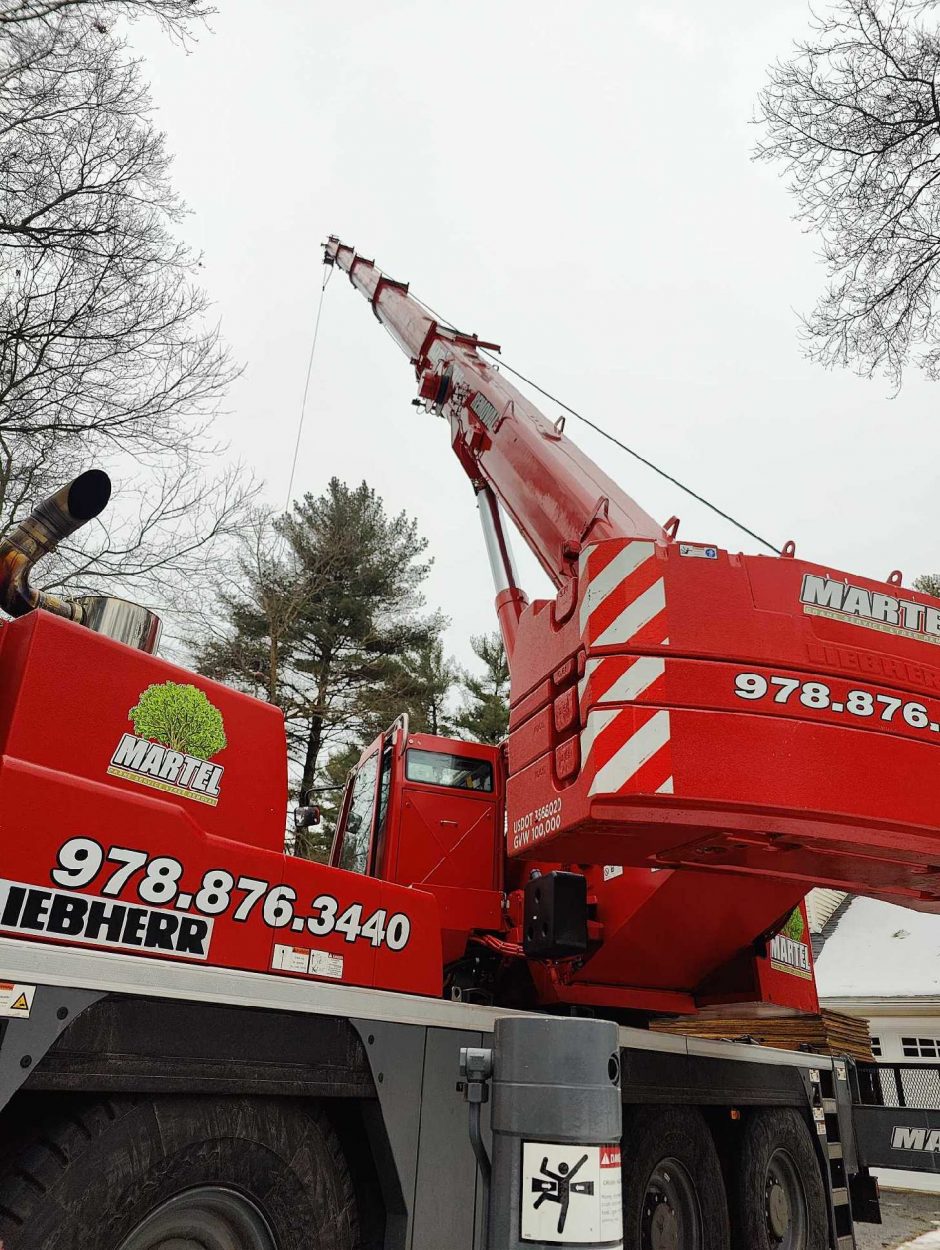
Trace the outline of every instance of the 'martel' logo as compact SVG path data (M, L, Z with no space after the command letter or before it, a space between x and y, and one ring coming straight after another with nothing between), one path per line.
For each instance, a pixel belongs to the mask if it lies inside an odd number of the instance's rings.
M808 979L812 976L809 955L809 950L806 944L789 938L783 934L778 934L771 940L769 952L772 965L782 971L787 971Z
M893 1126L891 1143L893 1149L909 1150L930 1153L940 1153L940 1130L900 1126Z
M124 733L113 754L107 772L111 775L213 806L218 803L223 767L208 761L227 745L221 713L196 686L166 682L149 686L128 714L136 733Z
M873 591L827 577L807 574L803 578L800 598L806 613L840 620L889 633L908 636L940 645L940 609L916 602Z
M773 968L806 979L812 979L812 971L808 944L802 940L805 934L805 924L801 910L798 906L793 911L783 927L770 941L768 954Z

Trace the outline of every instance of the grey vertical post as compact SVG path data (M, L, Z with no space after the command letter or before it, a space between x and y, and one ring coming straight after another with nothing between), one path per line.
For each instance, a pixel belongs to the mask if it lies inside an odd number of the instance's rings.
M615 1024L591 1019L539 1017L503 1017L495 1025L491 1092L492 1162L487 1250L538 1250L573 1244L585 1250L620 1250L623 1241L620 1178L621 1101L618 1032Z

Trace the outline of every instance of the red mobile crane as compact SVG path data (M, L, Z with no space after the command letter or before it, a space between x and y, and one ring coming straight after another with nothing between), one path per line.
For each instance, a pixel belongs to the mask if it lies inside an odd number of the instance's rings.
M107 504L108 479L92 470L55 494L0 545L0 603L17 619L0 629L0 808L5 820L0 930L0 1237L9 1250L155 1250L179 1244L257 1250L366 1246L463 1250L480 1245L475 1160L453 1112L456 1047L477 1047L502 1016L524 1009L599 1013L619 1021L625 1117L624 1223L629 1250L726 1250L731 1233L747 1250L849 1250L855 1218L878 1219L868 1164L932 1167L940 1113L927 1107L897 1124L880 1074L836 1059L668 1037L631 1027L654 1013L691 1014L729 1003L761 1013L815 1008L809 947L786 922L810 884L823 883L933 909L940 898L930 750L940 744L940 675L929 649L940 640L940 604L927 596L794 559L740 556L684 541L649 517L500 374L478 339L443 324L371 262L331 238L324 258L345 270L415 366L420 404L448 421L453 448L476 490L512 679L509 741L501 748L413 733L403 718L366 750L347 784L329 866L284 855L282 804L287 785L283 723L277 709L154 657L158 628L150 613L112 599L59 600L29 587L31 565ZM529 603L518 585L501 516L508 514L557 588L554 599ZM894 1073L897 1106L905 1107L904 1074ZM443 1185L460 1200L448 1208L436 1199Z

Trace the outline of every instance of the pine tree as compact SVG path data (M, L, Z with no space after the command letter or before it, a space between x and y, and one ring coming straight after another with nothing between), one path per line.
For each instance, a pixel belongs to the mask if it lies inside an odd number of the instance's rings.
M234 568L227 570L216 595L220 627L196 652L198 670L278 704L284 710L297 797L302 804L317 802L321 768L337 749L363 741L376 723L376 705L387 699L389 685L398 680L402 657L420 653L441 630L441 617L422 615L423 601L420 589L431 565L421 559L427 544L418 533L415 521L404 513L389 517L379 496L364 482L354 488L334 478L320 497L308 494L282 518L260 517L250 540L242 545Z
M412 714L412 725L415 730L435 735L448 736L454 733L453 720L447 709L448 698L460 675L459 669L451 657L445 657L443 639L439 636L429 640L426 645L416 650L409 659L413 659L412 673L415 693L415 710Z
M480 742L497 744L507 736L509 717L509 667L501 636L497 633L471 637L472 648L485 669L482 678L464 671L461 681L468 696L456 719L456 726L468 736Z
M915 578L913 585L915 589L921 592L940 598L940 574L924 574Z
M455 732L447 707L448 698L460 675L454 660L446 657L442 639L432 631L443 626L442 618L434 616L429 619L429 634L415 647L397 657L391 657L380 681L362 691L359 699L363 730L356 738L329 754L319 771L315 797L321 812L321 824L295 834L295 853L323 862L328 858L348 776L357 763L362 750L387 729L403 714L407 715L411 732L447 735Z
M407 714L411 731L446 736L455 733L452 713L448 709L449 696L461 677L460 670L452 658L446 656L440 632L446 622L439 616L430 618L431 632L414 647L391 660L380 687L364 692L364 719L371 724L370 738L383 731L400 715Z

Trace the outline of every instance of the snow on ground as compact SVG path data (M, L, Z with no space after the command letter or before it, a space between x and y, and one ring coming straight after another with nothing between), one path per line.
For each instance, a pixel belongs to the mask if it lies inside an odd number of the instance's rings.
M866 898L855 898L825 943L816 965L817 983L820 997L895 997L940 995L940 916L917 912L892 904Z

